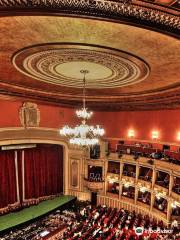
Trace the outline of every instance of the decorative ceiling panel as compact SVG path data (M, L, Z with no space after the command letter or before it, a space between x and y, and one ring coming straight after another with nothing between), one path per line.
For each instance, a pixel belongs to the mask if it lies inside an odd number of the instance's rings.
M87 98L88 106L95 109L106 110L140 110L174 108L178 108L180 104L180 51L179 32L180 28L179 13L179 6L177 1L124 1L82 0L61 1L55 0L47 1L43 0L31 1L22 0L14 1L0 0L0 65L0 94L1 98L27 99L65 106L74 107L81 104L82 92L81 86L82 80L79 71L83 68L90 70L89 79L87 74Z
M179 14L180 7L179 4L179 0L169 1L171 0L154 0L150 1L132 0L80 0L37 0L0 0L0 6L1 14L9 15L14 13L15 15L24 13L27 14L31 14L35 15L40 13L43 14L56 14L71 15L104 19L112 21L126 22L135 25L144 26L168 33L177 36L180 29Z
M149 75L149 67L145 62L134 56L128 53L108 48L89 45L73 44L55 44L44 44L23 49L14 54L12 61L17 70L28 76L29 76L41 81L53 84L67 87L82 88L83 86L83 76L80 72L85 68L89 72L86 77L86 88L94 89L115 88L122 87L142 81Z

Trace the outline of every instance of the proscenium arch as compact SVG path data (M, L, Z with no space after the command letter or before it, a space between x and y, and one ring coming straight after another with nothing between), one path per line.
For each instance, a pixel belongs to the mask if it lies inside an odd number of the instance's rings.
M63 146L63 192L64 194L68 194L69 188L69 146L66 140L60 136L58 129L42 128L26 128L28 129L23 128L19 128L15 127L16 128L1 128L0 131L0 147L4 145L23 144L32 144L39 143L54 144Z

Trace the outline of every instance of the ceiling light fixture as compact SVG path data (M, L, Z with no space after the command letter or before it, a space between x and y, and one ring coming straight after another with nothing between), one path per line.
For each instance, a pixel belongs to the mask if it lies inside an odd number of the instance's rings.
M105 132L104 129L99 126L100 125L94 126L90 126L86 123L88 119L90 119L93 113L93 112L87 110L86 105L86 92L85 94L86 86L86 74L90 73L89 72L88 70L81 70L80 73L83 74L83 105L82 109L76 111L76 116L82 120L80 125L75 126L77 127L72 128L67 125L60 129L60 134L69 138L69 142L72 144L78 145L83 147L90 146L94 145L99 143L99 138L104 135Z

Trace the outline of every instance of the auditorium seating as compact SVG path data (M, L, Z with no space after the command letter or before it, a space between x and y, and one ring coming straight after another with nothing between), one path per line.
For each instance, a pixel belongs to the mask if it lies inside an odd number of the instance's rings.
M179 165L180 163L180 152L176 152L167 150L164 150L156 148L152 148L150 144L149 145L147 148L147 144L136 143L136 144L129 145L127 144L116 144L116 150L110 149L111 152L115 152L113 151L123 154L132 154L136 156L140 156L149 157L156 159L157 159L174 163Z
M63 211L58 210L52 213L51 214L21 228L2 236L1 240L38 240L36 239L45 240L96 240L118 240L128 240L133 239L138 240L143 239L152 240L159 239L160 234L155 230L167 230L162 221L157 222L157 220L153 219L146 215L138 214L134 211L129 211L122 209L112 208L105 205L100 205L94 208L90 204L83 206L78 205L78 202L77 205ZM162 239L171 239L172 232L176 238L172 238L177 240L180 235L178 235L178 229L174 228L174 233L172 228L171 233L167 233L163 235L165 237ZM137 236L136 231L137 227L143 228L142 235Z
M46 217L44 217L39 220L35 221L30 224L28 224L23 227L14 229L14 230L9 233L4 235L5 236L0 237L1 240L27 240L46 239L46 235L50 236L53 234L54 236L54 233L62 231L66 226L65 221L61 215L59 210L56 210L58 211L52 213Z
M92 210L87 207L82 213L78 222L76 221L72 224L68 231L64 232L64 236L63 240L74 240L78 239L81 240L85 239L90 240L96 239L101 240L106 239L110 240L114 240L119 239L119 240L126 239L158 239L158 233L153 233L147 232L158 229L161 230L165 229L162 222L157 222L153 219L149 218L149 216L144 216L140 214L136 214L135 212L130 212L123 209L120 209L108 207L104 206L99 206ZM141 235L143 236L138 237L135 232L137 227L141 227L148 230ZM170 235L166 236L170 238ZM176 233L174 231L175 235L176 237Z

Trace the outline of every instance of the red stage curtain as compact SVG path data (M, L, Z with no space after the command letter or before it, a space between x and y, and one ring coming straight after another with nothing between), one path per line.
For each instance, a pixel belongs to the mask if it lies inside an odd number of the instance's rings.
M63 192L63 147L55 145L42 145L44 144L36 146L38 147L31 149L26 149L24 152L25 184L25 199L38 198L44 196L55 195Z
M23 201L22 197L23 199L22 195L23 197L22 191L23 193L22 188L22 150L17 150L17 154L18 166L18 177L19 191L19 200L21 205Z
M16 202L17 202L17 198L16 181L15 162L14 151L0 151L0 208L6 207L8 204L12 204Z

